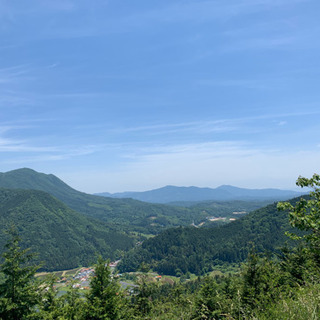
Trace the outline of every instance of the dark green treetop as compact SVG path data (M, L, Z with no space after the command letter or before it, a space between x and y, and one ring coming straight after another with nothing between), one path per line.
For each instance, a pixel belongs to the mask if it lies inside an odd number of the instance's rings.
M8 231L10 238L5 246L6 250L3 254L4 261L0 266L0 271L4 274L5 280L0 286L0 318L8 320L27 319L30 314L34 311L34 307L39 301L39 294L38 287L35 283L34 276L39 266L35 266L30 264L33 256L28 249L21 249L20 244L20 239L16 231L13 227Z
M91 278L90 285L90 290L87 296L87 301L86 314L85 319L89 320L114 320L121 319L120 312L121 314L121 298L120 287L117 281L113 278L111 270L108 265L108 261L105 260L99 255L97 263L94 267L94 274Z

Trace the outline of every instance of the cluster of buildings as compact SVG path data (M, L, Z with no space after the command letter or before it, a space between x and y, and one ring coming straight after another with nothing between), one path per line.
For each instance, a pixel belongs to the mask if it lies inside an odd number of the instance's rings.
M74 288L78 288L89 289L90 276L94 273L94 269L92 268L81 268L78 273L73 277L75 280L79 280L79 283L74 284L73 286Z
M78 272L73 278L74 280L78 280L79 282L75 284L74 283L74 287L84 289L89 289L90 281L90 275L91 277L94 273L94 268L81 268ZM109 263L109 267L111 268L115 268L120 261L120 260L117 261Z

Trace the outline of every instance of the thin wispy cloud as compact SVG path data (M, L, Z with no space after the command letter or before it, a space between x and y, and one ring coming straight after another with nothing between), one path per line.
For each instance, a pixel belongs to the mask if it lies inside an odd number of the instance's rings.
M110 132L121 134L128 133L136 133L161 134L171 132L179 132L183 133L189 131L201 133L215 132L226 132L230 131L241 130L250 123L254 123L260 120L269 120L276 121L277 124L284 124L287 122L283 120L279 122L273 119L290 118L298 118L304 116L320 115L320 110L310 111L302 111L297 112L285 113L269 113L252 116L229 118L223 118L212 121L213 120L207 121L208 120L191 122L173 123L166 123L142 126L136 126L132 127L128 126L110 130Z
M253 89L264 90L270 88L270 87L266 81L262 81L257 79L255 80L241 79L235 80L237 79L231 79L227 80L221 79L204 79L202 80L197 80L196 83L198 85L222 87L240 87L249 89Z
M215 158L225 156L238 156L236 157L246 156L250 154L256 153L259 151L252 148L245 147L247 143L243 141L212 141L212 142L172 145L143 148L139 150L138 154L131 155L131 158L140 158L141 161L149 161L156 158L160 157L169 161L174 157L178 157L180 158L186 156L190 160L195 158L204 160L208 158Z
M149 11L143 14L134 16L130 19L129 17L129 22L135 20L136 20L137 25L145 20L151 20L155 21L158 20L174 22L188 20L204 22L206 20L216 19L223 20L240 15L262 11L271 8L282 6L286 6L294 4L307 2L309 0L296 0L292 1L288 0L279 1L269 0L253 1L249 0L237 1L222 1L209 0L205 1L195 1L174 3L168 6L159 7L155 10Z
M21 78L29 73L29 66L23 65L17 65L19 66L15 66L3 68L0 69L0 83L4 84L5 83L12 83L12 82L21 80Z
M15 106L23 106L32 105L35 103L34 99L33 99L26 95L22 93L9 92L1 93L0 91L0 109L3 108L9 108Z
M8 159L2 161L2 163L27 164L32 164L50 162L56 161L73 160L77 159L77 157L86 156L92 154L96 152L96 148L91 146L85 146L80 149L80 148L61 150L62 149L57 147L55 151L54 148L43 148L45 147L40 148L28 147L23 150L20 147L20 151L34 153L34 155L28 156L23 156L18 158L14 158L8 157ZM9 151L11 152L16 150L1 150L1 144L0 147L0 151Z
M30 1L27 6L16 7L7 2L2 2L3 15L10 18L11 20L15 20L22 16L33 18L35 16L45 16L50 15L55 12L73 15L77 13L87 22L86 24L80 23L64 25L59 24L55 25L46 24L41 31L41 37L51 37L72 38L101 36L107 34L121 32L130 32L135 28L141 28L151 24L191 22L202 23L213 20L224 21L244 15L252 14L267 10L274 9L279 7L296 5L300 3L308 2L308 0L276 1L251 1L247 0L237 1L225 1L207 0L205 1L171 2L170 4L163 3L150 10L139 10L139 6L132 6L133 14L125 13L116 19L113 18L114 1L99 1L94 3L87 1ZM35 37L39 37L38 33Z
M237 42L235 42L230 45L224 45L222 49L224 51L228 51L255 50L278 49L287 49L296 43L296 37L292 36L273 36L275 37L253 38L244 40Z
M180 123L166 123L134 127L123 127L111 130L111 132L119 133L123 134L124 133L147 132L154 135L168 133L181 132L181 133L189 131L205 132L212 131L229 131L235 129L227 125L228 120L218 120L216 121L204 121ZM226 126L223 125L226 123Z
M51 152L56 151L56 147L40 147L29 145L24 141L18 140L8 139L4 138L0 138L0 152L5 152L3 153L10 152L18 153L31 152L41 153L46 152Z
M118 171L111 172L107 170L101 173L105 181L113 181L113 184L107 183L94 186L93 191L102 190L113 192L122 190L121 182L126 181L127 190L148 190L169 184L187 186L193 185L198 177L202 177L200 186L216 187L222 184L231 184L246 187L275 187L284 188L289 186L283 184L283 177L297 176L301 172L306 175L312 174L312 168L320 158L320 150L309 153L293 151L285 154L280 150L271 150L252 148L244 142L241 146L238 142L221 142L201 144L192 144L168 149L156 150L151 154L135 157ZM301 170L300 164L304 158L307 164L305 170ZM91 178L95 175L94 171L89 171ZM290 187L294 189L294 178ZM136 181L136 176L140 177L139 182Z
M1 15L4 17L8 17L13 21L16 17L28 15L35 15L47 13L51 13L56 12L56 13L63 12L68 12L73 11L76 7L76 2L80 3L82 1L57 0L53 1L43 0L30 0L26 3L21 2L19 6L15 5L13 1L2 0L0 3Z
M319 165L319 83L320 26L318 17L319 3L315 0L165 0L161 1L73 0L33 0L26 2L0 0L0 34L1 38L0 87L0 147L2 171L28 166L54 174L63 173L62 178L73 175L74 186L83 190L106 191L124 191L130 183L130 188L168 184L213 185L212 181L240 185L241 180L253 184L278 185L283 178L283 186L309 170L316 171ZM81 182L79 177L85 177L86 182Z

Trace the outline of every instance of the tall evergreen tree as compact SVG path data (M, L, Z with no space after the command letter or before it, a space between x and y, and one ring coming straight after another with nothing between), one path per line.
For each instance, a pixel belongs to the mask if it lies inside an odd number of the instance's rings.
M35 306L39 301L39 295L37 286L35 283L34 275L39 266L30 265L33 255L29 253L29 249L22 249L20 246L20 239L15 228L12 227L8 232L10 236L10 238L5 246L6 250L3 254L4 261L0 266L0 271L4 274L5 280L0 286L0 319L15 320L27 319L29 315L33 312Z
M63 319L68 320L78 320L83 319L83 299L81 299L81 295L80 294L79 289L74 286L75 282L71 282L69 289L65 295L65 296L61 298L63 300L63 304L64 304L61 311L63 315Z
M117 281L113 278L108 262L104 260L100 255L97 262L94 268L95 269L94 276L92 276L90 284L90 290L87 296L86 320L116 320L121 318L120 314L121 304L121 300L120 287Z

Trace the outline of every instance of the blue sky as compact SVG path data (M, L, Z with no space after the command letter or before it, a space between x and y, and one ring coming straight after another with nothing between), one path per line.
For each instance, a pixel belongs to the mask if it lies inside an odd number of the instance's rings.
M168 185L210 187L226 184L250 188L276 187L293 189L298 175L310 176L320 169L320 61L320 24L319 20L320 4L318 0L115 0L0 0L0 172L27 166L43 173L53 173L76 189L87 192L146 190Z

